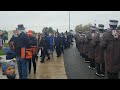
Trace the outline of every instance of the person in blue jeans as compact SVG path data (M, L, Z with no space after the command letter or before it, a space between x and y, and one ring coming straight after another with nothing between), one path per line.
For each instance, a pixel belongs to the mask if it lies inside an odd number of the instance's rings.
M21 24L17 26L19 27L17 29L16 27L15 36L16 37L12 37L10 41L11 42L13 42L14 46L14 50L16 54L17 65L18 67L19 78L22 79L28 79L29 68L28 70L29 66L29 64L28 59L24 58L21 58L21 49L24 48L29 48L30 46L30 40L25 31L25 29L23 25Z
M29 70L28 66L29 68L29 61L25 59L23 59L19 57L17 57L17 63L18 67L19 77L21 79L28 79Z
M53 57L54 47L54 37L51 32L50 34L49 32L49 36L50 40L48 41L50 41L50 45L49 46L50 52L52 55Z

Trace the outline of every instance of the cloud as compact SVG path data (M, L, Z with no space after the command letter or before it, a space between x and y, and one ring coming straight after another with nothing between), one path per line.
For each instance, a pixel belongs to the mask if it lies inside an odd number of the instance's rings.
M58 28L60 32L61 32L65 31L69 29L69 15L68 11L0 11L0 29L4 29L11 30L16 28L18 24L24 24L26 28L31 28L36 31L39 32L41 32L44 26L52 27L56 30ZM119 20L120 18L120 11L71 11L70 24L71 29L75 29L75 26L81 24L85 25L86 24L90 23L94 24L95 19L96 21L96 23L99 24L101 23L105 25L105 28L107 28L109 24L109 20L111 19L115 19Z

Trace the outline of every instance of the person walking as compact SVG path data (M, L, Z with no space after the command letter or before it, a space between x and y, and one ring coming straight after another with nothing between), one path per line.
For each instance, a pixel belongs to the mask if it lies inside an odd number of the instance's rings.
M43 36L38 46L40 47L42 52L41 61L39 62L44 63L45 56L47 55L48 59L47 60L51 59L50 58L48 51L50 46L50 40L46 32L45 33L44 31Z
M37 40L35 36L33 35L33 31L32 30L28 30L27 35L29 37L30 41L30 47L33 51L33 54L32 59L29 59L29 75L31 72L31 61L33 64L34 74L36 74L36 67L37 53Z
M24 24L19 24L17 28L16 29L16 33L17 37L15 41L15 39L9 41L14 41L14 48L15 50L17 63L19 76L20 79L28 79L28 70L29 62L26 58L22 58L22 53L21 52L22 48L29 48L30 46L30 41L25 31L25 29L23 25Z
M57 31L55 39L55 47L57 55L58 58L61 54L61 39L59 33Z

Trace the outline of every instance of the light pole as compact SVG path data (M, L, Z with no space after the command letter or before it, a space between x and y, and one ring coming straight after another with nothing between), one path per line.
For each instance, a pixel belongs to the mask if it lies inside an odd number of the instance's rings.
M70 10L69 12L69 32L70 30Z

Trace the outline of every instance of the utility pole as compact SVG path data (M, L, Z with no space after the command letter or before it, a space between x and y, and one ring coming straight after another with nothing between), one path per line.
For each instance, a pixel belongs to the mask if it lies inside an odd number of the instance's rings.
M69 32L70 30L70 10L69 12Z

